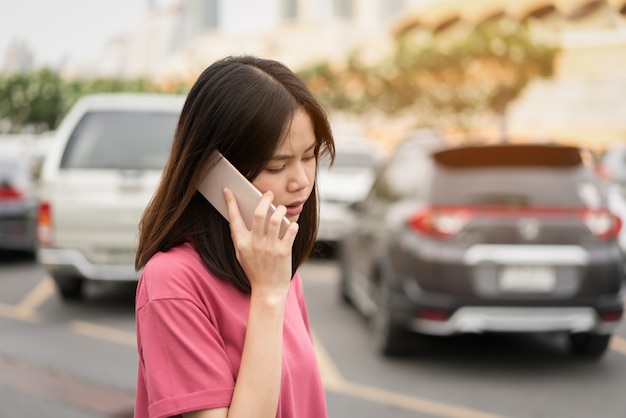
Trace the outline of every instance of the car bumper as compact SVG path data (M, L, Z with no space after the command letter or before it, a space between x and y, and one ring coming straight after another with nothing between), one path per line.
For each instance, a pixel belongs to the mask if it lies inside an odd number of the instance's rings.
M591 332L610 335L620 321L611 315L619 317L623 307L623 294L619 252L610 247L587 250L577 246L521 245L477 245L466 249L447 248L432 246L428 252L421 252L417 258L413 252L399 250L389 254L394 263L398 286L394 289L397 309L393 314L410 329L422 333L436 335L448 335L462 333L503 332ZM521 275L522 282L512 288L505 274L512 267L524 270L525 266L535 269L548 268L552 273L547 286L532 275Z
M37 244L34 216L27 215L23 216L0 216L0 248L12 250L18 250L35 251Z
M138 281L140 273L135 271L134 265L126 264L92 264L80 251L69 249L39 248L38 253L38 259L51 273L59 272L65 275L75 275L84 277L85 279L97 281Z
M618 325L619 321L602 322L594 308L584 307L547 308L521 307L461 307L448 320L442 321L423 319L413 319L409 325L410 329L417 332L433 335L449 335L463 333L503 332L590 332L602 334L611 334Z

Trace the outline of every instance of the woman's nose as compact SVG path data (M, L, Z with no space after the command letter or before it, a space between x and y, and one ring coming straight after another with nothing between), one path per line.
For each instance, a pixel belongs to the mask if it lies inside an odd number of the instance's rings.
M288 191L292 192L293 191L297 191L302 189L306 187L310 184L310 180L306 168L303 164L297 164L292 173L289 183Z

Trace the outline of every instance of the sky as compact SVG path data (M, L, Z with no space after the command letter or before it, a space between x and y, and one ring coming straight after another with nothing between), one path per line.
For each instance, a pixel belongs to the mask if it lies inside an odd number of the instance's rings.
M98 56L109 40L116 36L131 32L133 27L137 25L147 13L148 0L0 0L0 68L10 41L18 39L27 43L33 52L36 65L57 64L65 57L89 60Z

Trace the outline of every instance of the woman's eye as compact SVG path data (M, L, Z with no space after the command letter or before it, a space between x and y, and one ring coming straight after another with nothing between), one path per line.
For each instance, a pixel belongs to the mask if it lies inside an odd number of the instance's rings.
M303 159L305 161L309 161L315 159L315 155L314 154L309 156L304 156Z
M286 166L282 166L280 167L266 167L266 171L273 174L281 172L285 167Z

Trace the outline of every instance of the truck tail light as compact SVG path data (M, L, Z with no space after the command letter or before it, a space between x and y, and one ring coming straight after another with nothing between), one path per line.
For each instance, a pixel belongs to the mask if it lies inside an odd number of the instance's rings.
M38 240L40 245L49 245L52 241L52 224L51 207L49 203L45 201L41 201L39 205L38 215L37 230L37 234Z

